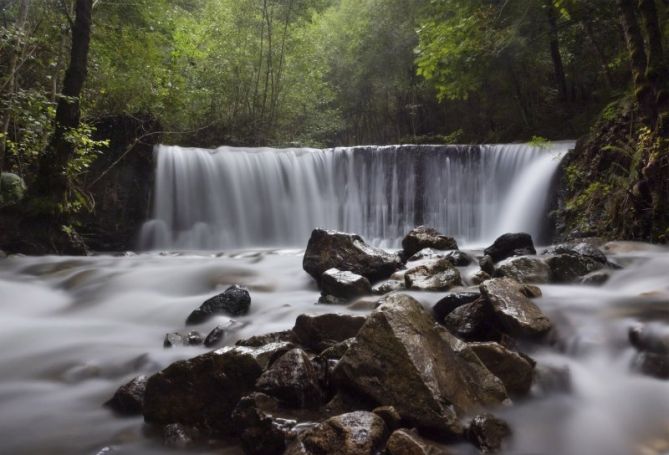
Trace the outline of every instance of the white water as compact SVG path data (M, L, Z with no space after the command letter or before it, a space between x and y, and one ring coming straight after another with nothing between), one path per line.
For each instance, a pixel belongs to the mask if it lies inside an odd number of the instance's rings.
M509 230L530 232L535 238L541 238L549 186L562 156L574 144L565 142L545 147L534 147L523 144L475 146L400 146L343 148L322 150L311 149L221 148L214 150L161 146L156 149L157 160L154 217L143 227L140 243L143 249L202 249L271 246L303 246L315 226L358 233L374 244L393 246L412 228L421 224L433 226L467 244L488 242Z
M131 257L18 257L0 260L0 379L0 454L92 454L106 446L114 446L122 453L162 453L158 444L145 436L141 418L118 418L101 406L119 386L138 374L155 372L172 361L204 353L203 348L162 349L162 338L168 332L184 329L184 318L207 297L234 282L249 286L252 296L251 314L239 319L241 329L226 340L290 328L298 314L305 312L366 312L370 310L314 305L319 295L311 279L302 271L300 251L264 252L217 257L213 255L166 255L148 254ZM626 341L626 327L653 316L666 330L669 319L669 253L655 250L620 254L613 259L628 264L602 288L575 286L542 286L544 297L536 301L558 325L567 340L565 352L548 349L530 353L541 363L571 368L573 393L535 397L499 413L511 422L515 433L511 454L588 455L624 455L644 453L638 448L652 440L669 441L669 383L637 375L628 368L633 352ZM415 293L427 306L441 297L442 293ZM204 332L228 319L221 317L197 328Z

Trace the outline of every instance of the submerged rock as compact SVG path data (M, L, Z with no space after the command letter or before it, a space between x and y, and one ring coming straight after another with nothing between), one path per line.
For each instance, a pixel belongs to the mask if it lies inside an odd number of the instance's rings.
M498 453L502 448L504 441L510 437L512 433L508 424L504 421L490 414L485 414L474 417L467 430L467 436L470 441L480 449L482 453Z
M142 415L144 398L148 376L140 376L133 379L129 382L118 389L110 400L105 403L105 405L121 415Z
M419 226L409 232L402 241L403 254L407 259L423 249L428 248L438 250L458 250L457 242L451 237L446 236L434 229L424 226Z
M462 429L458 420L458 411L469 412L481 406L499 404L506 397L487 393L481 385L481 380L471 366L460 357L449 344L446 338L420 304L411 297L401 294L391 294L380 307L371 314L357 336L354 342L334 369L334 379L341 389L353 391L371 399L380 405L393 405L405 421L422 428L454 434L462 433Z
M163 346L165 348L171 348L177 346L197 346L203 344L203 337L199 332L195 331L190 331L189 333L183 334L176 332L166 334L164 339Z
M419 266L408 270L405 274L405 284L408 289L414 289L428 291L443 291L462 284L460 273L447 259L441 259L428 264Z
M598 271L592 272L582 277L578 281L582 284L592 286L600 286L606 283L610 279L611 275L610 271L604 270L600 270Z
M381 452L387 437L387 431L384 421L374 413L362 411L357 411L330 418L299 436L298 440L285 451L286 455L313 455L336 454L359 455L373 455Z
M509 233L501 236L495 240L493 244L484 250L484 254L490 256L494 262L498 262L509 257L516 256L534 255L536 252L531 236L526 233ZM486 272L490 273L489 271L484 269Z
M633 360L633 368L646 375L660 379L669 379L669 332L650 325L638 326L630 328L628 333L630 342L639 352Z
M363 276L373 282L387 278L402 265L398 255L388 253L383 250L369 246L359 235L316 229L312 233L305 252L303 262L303 269L319 282L323 273L332 268L349 271Z
M523 292L524 288L521 284L508 278L496 278L484 282L480 286L482 296L490 303L495 314L505 332L514 337L536 337L546 334L552 327L552 323L543 313Z
M211 330L211 332L207 336L204 341L204 345L209 348L214 347L220 344L223 340L225 336L225 328L220 325Z
M495 277L506 277L511 278L521 283L546 283L550 282L551 274L551 269L541 258L534 256L520 256L506 259L499 264L495 272Z
M207 300L197 309L190 314L186 321L187 325L199 324L205 322L212 317L218 315L240 316L248 314L251 303L251 298L248 290L239 286L235 285L230 287L224 292Z
M513 396L524 396L529 392L533 382L534 372L534 363L526 357L510 350L498 343L492 342L478 342L469 344L469 346L485 366L497 377L502 381L508 393Z
M347 271L342 271L336 268L330 268L322 274L320 283L323 293L341 298L348 299L369 294L371 293L371 285L368 279L360 275Z
M343 314L328 314L318 315L302 314L296 320L295 325L292 331L301 344L317 352L319 352L333 345L351 338L355 337L360 329L366 321L366 317Z

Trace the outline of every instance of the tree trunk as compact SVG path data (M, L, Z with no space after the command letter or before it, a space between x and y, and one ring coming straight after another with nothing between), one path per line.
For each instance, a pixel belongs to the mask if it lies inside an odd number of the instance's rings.
M51 195L58 202L65 201L68 190L68 179L66 173L67 164L74 154L73 146L66 138L67 132L78 127L80 122L80 97L87 75L88 57L91 33L93 0L77 0L75 7L75 18L72 28L72 40L69 65L66 71L63 83L62 97L58 102L55 121L55 130L45 153L40 161L38 191L42 196Z
M662 40L662 30L659 21L655 0L639 0L639 9L643 22L646 33L648 54L647 59L646 77L655 95L657 114L658 115L656 128L661 135L666 136L669 132L669 96L665 90L667 71Z
M546 5L548 17L550 42L551 57L553 62L555 78L561 100L566 101L568 100L567 93L567 83L560 49L557 22L557 14L553 0L546 0Z

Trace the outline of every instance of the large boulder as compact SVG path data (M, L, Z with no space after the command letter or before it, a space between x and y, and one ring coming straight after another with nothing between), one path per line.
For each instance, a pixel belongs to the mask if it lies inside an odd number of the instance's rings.
M346 299L367 295L371 293L371 285L368 279L363 276L347 271L342 271L336 268L330 268L322 274L320 283L322 292L325 294Z
M284 455L316 455L335 454L358 455L374 455L381 452L387 437L387 429L382 418L371 412L357 411L330 418L311 429L300 435L297 441L287 449Z
M256 383L256 389L270 396L274 397L287 406L297 408L315 408L322 404L326 395L322 388L324 371L323 366L315 364L303 350L296 348L284 354L273 363L271 367L262 374Z
M460 273L452 264L448 259L440 259L430 263L413 268L407 271L404 276L405 280L405 286L410 289L429 291L445 291L462 284Z
M360 236L353 234L316 229L312 233L305 252L303 262L303 269L319 282L323 273L332 268L349 271L365 277L372 282L384 279L389 276L402 265L399 256L368 245Z
M248 290L237 285L230 287L224 292L213 297L204 302L201 306L193 311L186 320L186 325L195 324L200 324L217 315L241 316L248 314L251 303L251 298Z
M416 253L426 248L431 248L437 250L458 250L457 242L453 238L444 235L432 228L424 226L419 226L409 232L402 241L403 254L407 259Z
M499 324L492 308L488 302L481 298L472 302L459 306L454 310L447 314L443 320L443 325L453 334L459 338L466 341L493 341L501 339L501 333Z
M146 385L143 414L147 423L164 424L178 423L198 428L212 434L228 434L231 430L231 413L242 396L249 394L263 371L276 356L292 347L289 343L272 345L263 348L255 349L241 347L225 348L186 360L176 362L149 378Z
M458 412L469 412L483 406L498 404L504 400L506 396L502 386L494 393L481 386L480 371L476 370L457 353L449 344L446 331L436 326L432 318L415 299L403 294L391 294L368 318L366 323L360 330L354 342L341 359L334 370L334 378L339 388L360 394L381 405L394 406L404 420L421 428L460 435L462 429L458 419Z
M546 264L550 267L552 281L558 283L570 283L576 281L580 278L592 272L597 271L605 267L603 263L584 255L570 253L568 254L559 254L551 256L547 256L545 260Z
M447 294L432 307L433 315L438 322L442 322L446 316L459 307L471 303L480 298L481 295L479 289L472 291L467 291L451 292Z
M129 382L118 389L110 400L104 404L121 415L141 415L143 410L144 395L148 378L145 376L140 376L133 379Z
M546 283L550 282L551 276L551 269L542 259L536 256L519 256L506 259L498 265L494 275L497 277L506 277L511 278L521 283Z
M515 256L534 255L536 252L531 236L526 233L509 233L501 236L495 240L493 244L484 250L484 254L490 256L494 262L498 262L509 257Z
M523 337L532 338L544 335L552 328L552 323L543 313L525 294L525 288L520 283L508 278L497 278L486 281L480 285L481 294L491 306L504 331L514 337Z
M533 381L534 373L534 363L526 357L510 350L498 343L492 342L477 342L468 344L469 346L485 366L496 376L502 381L508 393L514 396L523 396L529 393Z
M366 320L366 316L359 316L344 314L331 314L316 315L306 314L298 316L292 331L301 344L314 351L319 352L331 346L356 336L358 332Z

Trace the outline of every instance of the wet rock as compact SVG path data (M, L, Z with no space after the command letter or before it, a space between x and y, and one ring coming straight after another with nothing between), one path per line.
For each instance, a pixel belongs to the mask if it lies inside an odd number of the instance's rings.
M344 305L348 303L348 299L342 298L327 294L322 294L319 298L318 302L316 303L323 305Z
M133 379L129 382L118 389L110 400L105 403L105 406L122 415L141 415L143 410L143 404L146 385L148 378L147 376L140 376Z
M633 347L640 351L661 354L669 354L669 330L666 329L662 330L661 326L649 325L636 325L628 329L628 338Z
M400 429L393 432L387 442L386 451L386 455L449 455L450 452L445 447L441 447L420 437L415 431L404 429Z
M225 328L220 325L211 330L211 331L207 336L204 341L204 345L209 348L214 347L222 343L225 336Z
M440 322L450 313L459 307L472 302L480 298L481 294L478 290L474 291L470 291L452 292L446 295L433 306L432 309L435 319Z
M392 406L382 406L374 408L373 412L383 419L385 423L387 428L391 431L393 431L401 426L401 417L397 410Z
M604 253L597 248L587 243L582 242L577 244L562 244L551 247L543 251L542 255L548 255L552 256L564 254L579 256L583 256L601 264L602 265L606 265L608 261Z
M245 315L249 312L251 302L251 298L248 290L236 285L230 287L224 292L207 300L197 309L190 314L186 321L187 325L199 324L205 322L212 317L218 315L240 316Z
M300 343L316 352L320 352L335 344L346 340L355 337L358 332L365 322L367 317L342 314L330 314L316 315L304 314L297 317L293 331Z
M575 254L560 254L546 257L545 261L551 270L551 278L553 282L560 283L570 283L576 281L578 278L603 268L605 265L586 256Z
M502 381L508 393L513 396L523 396L529 393L533 381L534 371L534 363L524 356L510 350L498 343L492 342L478 342L476 343L470 343L469 346L485 366L497 377Z
M407 262L411 262L425 260L448 259L453 265L461 267L467 266L472 262L472 258L464 252L459 250L453 250L447 251L437 250L430 248L425 248L416 253L409 258Z
M494 275L497 277L507 277L515 280L521 283L546 283L550 282L551 274L551 269L541 258L534 256L519 256L506 259L498 265Z
M669 355L665 354L660 354L649 352L642 352L637 354L633 360L633 368L645 375L648 376L664 380L669 379Z
M526 233L509 233L501 236L495 240L493 244L484 250L484 254L490 256L494 262L498 262L509 257L516 256L534 255L536 252L531 236ZM490 273L489 271L484 269L486 272Z
M378 283L372 287L372 293L378 295L384 295L391 292L400 291L405 289L404 281L395 280L389 279Z
M255 336L245 339L238 340L235 344L238 346L253 347L259 347L274 343L286 342L291 343L299 343L295 334L291 329L286 331L276 332Z
M557 393L570 393L572 390L572 384L571 373L568 366L556 366L552 365L538 364L535 368L535 374L533 388L533 393L542 396Z
M408 270L405 274L405 285L408 289L412 289L428 291L443 291L462 284L459 271L446 259L441 259L429 264L419 266Z
M337 297L347 299L369 294L371 293L371 285L368 279L360 275L350 272L332 268L323 273L320 283L323 293Z
M480 270L477 272L471 277L470 282L473 285L478 285L482 283L487 280L491 279L493 277L487 273L482 270Z
M266 395L259 393L254 393L241 399L232 414L236 434L238 434L246 453L254 455L269 455L283 453L290 441L297 436L293 430L297 422L291 419L286 419L276 416L279 406L276 400Z
M416 253L426 248L438 250L458 250L457 242L451 237L446 236L440 233L435 229L423 226L419 226L409 232L402 241L403 255L408 258L412 256Z
M536 286L527 284L523 284L521 287L520 292L524 295L529 298L538 298L542 296L543 294L540 288Z
M443 325L453 334L459 338L466 341L492 341L499 340L501 336L496 318L491 306L484 299L478 299L471 303L463 305L450 312L443 320Z
M271 367L262 374L256 384L256 389L278 399L287 406L298 408L316 408L324 402L325 394L321 386L323 381L322 368L314 364L302 349L293 349L283 355L273 363Z
M388 253L383 250L369 246L359 235L317 229L312 232L303 260L303 269L319 282L323 273L332 268L349 271L363 276L373 282L387 278L402 265L398 255Z
M231 429L231 413L241 397L250 393L255 383L271 360L275 356L288 346L273 346L269 345L263 348L255 349L241 347L225 348L198 356L191 359L176 362L150 377L147 382L144 403L144 416L147 423L164 424L179 423L197 428L213 434L228 434Z
M195 331L190 331L189 333L183 334L176 332L166 334L164 339L163 346L165 348L171 348L177 346L197 346L203 344L203 337L199 332Z
M546 334L552 327L551 321L543 313L523 292L523 286L515 281L508 278L496 278L484 282L480 286L482 296L490 303L497 318L501 324L505 332L514 337L536 337Z
M600 286L606 283L610 279L611 273L605 270L599 270L601 271L596 271L588 274L580 278L579 281L582 284L592 286Z
M470 441L480 449L482 453L498 453L502 448L504 441L510 437L512 433L508 424L504 421L490 414L485 414L474 417L467 430L467 436Z
M165 426L162 431L162 441L164 446L173 449L186 449L194 447L200 437L200 433L197 429L180 424L170 424Z
M0 250L0 259L4 259L7 258L7 254L2 250Z
M332 454L363 455L373 455L380 452L387 438L387 431L384 421L374 413L362 411L358 411L333 417L319 424L301 435L298 440L288 448L285 455L300 455L307 454L311 455Z
M355 392L371 399L380 405L392 405L407 422L422 428L458 435L462 430L457 415L458 411L468 412L481 406L499 404L504 397L484 393L478 378L470 365L462 360L445 339L442 332L419 303L409 296L401 294L391 294L380 307L371 314L359 332L353 344L339 362L334 371L335 382L341 389Z
M479 260L479 266L481 270L491 276L495 273L495 262L492 257L488 255L483 255Z
M354 341L354 338L350 338L348 339L333 345L326 349L322 351L318 356L322 358L328 360L339 360L345 353Z

